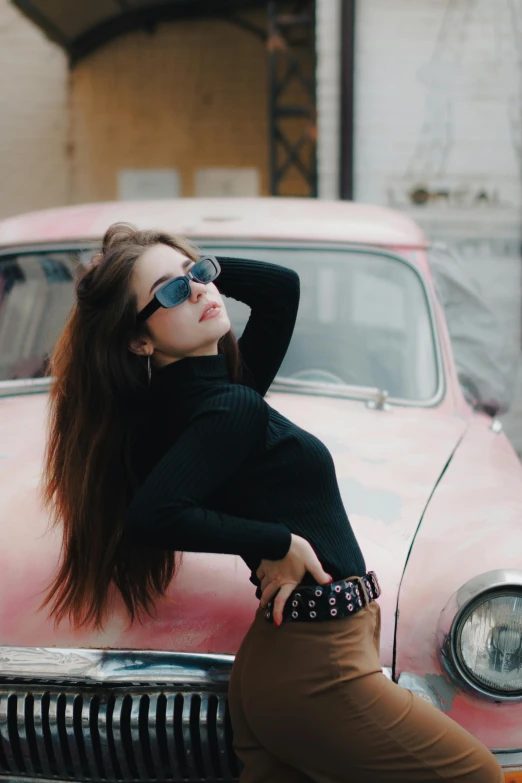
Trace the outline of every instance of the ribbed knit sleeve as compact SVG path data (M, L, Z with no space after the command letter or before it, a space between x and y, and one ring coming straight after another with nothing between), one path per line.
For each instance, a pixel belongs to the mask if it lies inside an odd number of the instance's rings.
M230 385L216 388L208 399L192 415L186 427L169 450L153 469L135 495L127 511L125 532L137 542L178 551L207 552L238 554L245 558L261 557L274 560L283 558L289 550L291 535L289 529L282 524L243 518L209 509L205 504L206 499L235 473L258 445L262 444L266 431L268 414L266 404L255 392L244 386Z
M251 260L246 260L217 256L223 271L217 281L217 286L221 293L244 303L251 308L250 317L239 341L239 346L244 368L243 382L264 396L271 384L283 360L292 336L298 310L300 293L299 276L293 270L274 264Z

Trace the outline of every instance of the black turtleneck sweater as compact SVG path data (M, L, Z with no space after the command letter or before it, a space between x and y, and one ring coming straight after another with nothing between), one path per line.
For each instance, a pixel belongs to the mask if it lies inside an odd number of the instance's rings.
M365 563L346 514L339 491L332 457L322 442L281 415L263 399L285 355L293 330L299 302L299 278L293 271L272 264L218 257L223 270L217 282L220 293L246 303L251 309L250 319L239 341L243 370L241 384L231 382L224 355L187 358L171 363L154 374L149 403L143 415L141 432L131 460L142 483L127 509L126 532L135 542L178 551L240 554L252 571L251 582L260 585L255 573L262 559L282 559L289 549L291 532L309 540L326 571L336 579L365 573ZM314 582L308 574L304 582Z

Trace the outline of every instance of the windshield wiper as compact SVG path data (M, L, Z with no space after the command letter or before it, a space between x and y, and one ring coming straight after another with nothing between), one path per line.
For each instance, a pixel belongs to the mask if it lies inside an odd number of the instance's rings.
M366 400L368 407L377 410L389 410L388 400L389 396L388 391L379 389L375 387L370 387L346 384L339 384L315 381L304 381L280 376L276 376L272 385L271 389L275 391L283 391L307 394L353 399Z

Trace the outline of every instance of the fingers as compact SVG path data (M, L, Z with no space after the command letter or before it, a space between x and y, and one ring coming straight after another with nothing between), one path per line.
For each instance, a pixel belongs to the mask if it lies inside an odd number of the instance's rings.
M333 582L334 580L332 576L328 574L321 568L318 573L319 574L314 574L314 578L316 578L318 584L325 585Z
M308 571L315 579L317 584L324 585L333 582L333 577L324 571L318 558L315 555L306 566Z
M281 586L274 602L273 614L274 624L277 626L281 625L283 618L283 609L288 598L296 587L296 583L286 583Z
M262 586L262 593L260 601L260 605L262 608L266 608L279 589L279 583L275 582L268 582L264 589Z
M262 592L272 583L276 580L271 579L267 576L265 576L261 582L260 587Z

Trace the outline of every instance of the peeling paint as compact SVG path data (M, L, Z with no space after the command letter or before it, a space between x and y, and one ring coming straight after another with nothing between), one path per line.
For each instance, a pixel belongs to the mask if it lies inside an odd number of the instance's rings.
M424 678L440 697L445 712L450 711L453 707L453 702L458 694L458 692L454 685L450 682L441 674L425 674Z
M353 513L373 518L389 525L400 521L403 502L401 496L391 491L367 486L353 479L345 477L339 479L339 487L347 508Z

